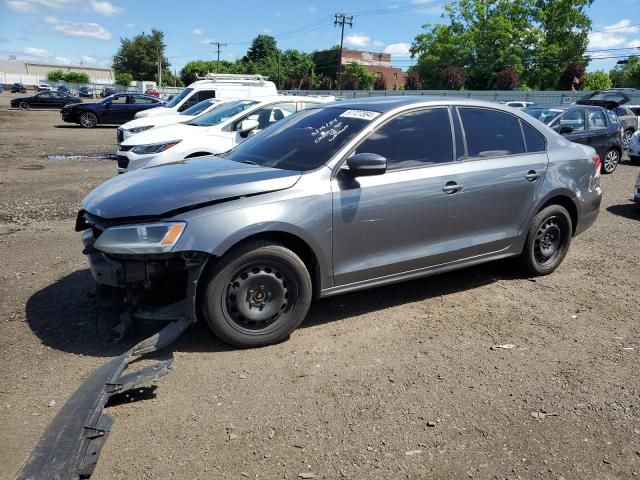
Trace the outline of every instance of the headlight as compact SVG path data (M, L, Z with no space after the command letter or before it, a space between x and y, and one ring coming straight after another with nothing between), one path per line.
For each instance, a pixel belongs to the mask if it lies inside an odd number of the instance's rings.
M148 125L146 126L136 127L128 130L129 132L133 134L142 132L151 128L153 128L153 125Z
M121 254L148 254L165 253L170 252L179 239L186 226L185 222L168 222L162 223L137 224L107 228L98 238L94 244L95 248L106 253Z
M153 154L162 152L169 149L178 144L182 140L177 140L169 142L157 144L143 145L139 145L133 148L133 152L137 154Z

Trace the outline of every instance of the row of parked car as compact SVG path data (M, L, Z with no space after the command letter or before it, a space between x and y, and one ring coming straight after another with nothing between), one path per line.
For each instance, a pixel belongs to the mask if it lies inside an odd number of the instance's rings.
M333 98L277 95L273 84L260 77L219 76L195 82L165 106L145 108L117 129L119 174L87 195L76 220L95 280L125 294L132 317L148 315L150 304L159 317L202 318L222 340L244 348L282 341L304 320L312 299L405 280L505 257L517 257L529 276L553 273L567 253L572 237L586 230L596 220L601 200L600 173L612 173L618 160L607 156L613 150L621 156L623 131L615 112L596 95L578 104L554 109L529 105L518 108L470 99L415 97L384 97L335 102ZM583 126L590 140L571 141ZM600 92L608 103L612 92Z

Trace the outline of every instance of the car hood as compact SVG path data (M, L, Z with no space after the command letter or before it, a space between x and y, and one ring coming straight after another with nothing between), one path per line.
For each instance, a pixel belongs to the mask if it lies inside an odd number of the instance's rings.
M147 145L185 139L191 137L201 135L209 128L183 124L171 124L147 130L139 133L125 140L122 144L126 146L141 145ZM147 121L152 120L147 118Z
M134 118L141 118L159 115L173 114L177 113L175 109L170 109L164 106L160 107L156 107L144 110L136 113Z
M120 128L128 130L134 128L151 125L155 127L164 126L179 123L185 123L195 118L195 116L178 114L174 114L170 115L166 115L154 116L150 118L145 117L132 120L121 126Z
M103 183L87 195L82 204L83 209L90 214L106 219L116 219L136 217L160 217L244 196L249 196L287 189L293 186L301 176L300 172L263 167L235 162L217 157L199 157L184 161L136 170L113 178Z

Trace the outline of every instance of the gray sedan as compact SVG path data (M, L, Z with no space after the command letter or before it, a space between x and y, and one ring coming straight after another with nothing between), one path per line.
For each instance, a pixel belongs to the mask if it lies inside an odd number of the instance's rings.
M86 196L77 220L94 277L99 284L114 287L127 297L127 308L133 317L205 319L214 332L226 342L243 347L267 345L287 338L304 320L312 299L421 277L507 257L518 257L526 275L546 275L554 271L566 256L572 237L590 227L597 218L601 201L600 159L592 148L570 142L525 114L493 103L459 99L419 97L386 97L341 102L300 111L243 143L223 157L203 157L140 170L107 181Z

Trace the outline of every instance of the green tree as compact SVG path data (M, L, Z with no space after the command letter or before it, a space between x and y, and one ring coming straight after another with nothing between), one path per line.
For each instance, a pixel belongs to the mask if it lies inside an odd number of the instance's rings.
M603 89L607 89L612 87L612 82L610 77L608 73L602 70L598 70L593 72L587 72L584 77L584 81L583 88L590 91Z
M247 52L246 58L254 62L258 62L273 57L277 57L278 53L277 44L274 37L265 34L261 34L253 39L251 46Z
M90 82L90 78L86 73L78 72L68 72L64 74L64 81L70 83L81 84L85 84Z
M626 62L626 63L617 65L611 70L610 75L612 83L614 87L628 87L640 89L640 57L636 56L630 56Z
M158 81L157 77L158 69L158 61L161 57L163 70L163 75L171 74L169 68L170 64L167 58L164 54L166 46L164 42L164 33L153 28L149 34L141 33L131 39L125 38L121 38L121 43L120 47L114 56L112 66L116 73L128 73L132 75L135 80L154 80Z
M63 80L65 75L65 72L61 69L55 69L50 71L49 71L47 75L48 80L58 82Z
M343 77L352 78L350 77L357 79L357 89L365 90L369 90L372 86L376 76L365 69L362 65L353 62L344 67ZM353 86L353 81L349 80L349 85ZM345 89L351 89L346 87L346 81L343 85Z
M117 73L115 76L115 82L116 84L128 87L131 83L134 80L132 75L128 73L120 72L122 73Z

